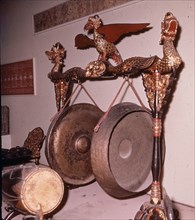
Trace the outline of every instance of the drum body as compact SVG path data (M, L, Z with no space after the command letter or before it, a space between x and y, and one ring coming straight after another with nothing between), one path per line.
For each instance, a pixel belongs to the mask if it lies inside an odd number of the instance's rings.
M54 212L54 210L58 208L62 201L64 196L65 190L64 184L60 176L53 170L47 166L43 165L36 165L33 163L26 164L8 168L2 172L2 197L4 202L10 205L20 212L24 214L36 214L39 206L41 208L44 215Z
M146 190L150 186L152 179L151 167L153 151L153 143L152 120L151 114L139 106L133 103L121 103L112 107L106 118L101 125L97 133L94 133L92 140L91 153L91 161L94 174L98 183L107 193L116 198L123 198L135 196Z

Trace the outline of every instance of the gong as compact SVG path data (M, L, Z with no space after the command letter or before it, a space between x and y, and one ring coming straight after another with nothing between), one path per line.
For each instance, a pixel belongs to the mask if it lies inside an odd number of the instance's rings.
M81 103L72 105L64 109L51 123L48 130L46 138L46 157L50 166L56 171L57 171L62 178L67 184L72 185L83 185L89 183L95 179L92 169L91 164L90 152L91 148L91 142L93 130L96 125L103 114L103 112L97 107L91 104L85 103Z
M152 118L150 113L141 107L133 103L126 103L128 102L118 104L112 107L108 115L101 125L97 133L93 134L91 149L91 160L93 172L97 181L104 191L114 197L119 198L131 197L146 190L150 185L152 181L151 167L153 150Z

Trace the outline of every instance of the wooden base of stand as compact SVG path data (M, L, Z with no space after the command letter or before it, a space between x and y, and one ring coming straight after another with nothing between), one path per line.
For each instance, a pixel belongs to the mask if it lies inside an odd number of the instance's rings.
M172 203L165 190L164 188L163 190L163 198L160 203L161 204L152 204L152 202L146 202L141 206L139 211L136 214L134 220L180 220L179 218L179 214L178 210L174 209L172 205Z
M148 202L147 204L147 202L143 204L138 212L136 213L135 220L167 220L166 213L164 209L161 204L159 205L154 205Z

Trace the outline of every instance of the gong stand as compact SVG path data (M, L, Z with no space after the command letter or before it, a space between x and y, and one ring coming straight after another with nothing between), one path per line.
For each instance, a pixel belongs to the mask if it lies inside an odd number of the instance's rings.
M171 201L162 188L161 182L162 168L162 133L162 118L169 94L175 78L176 71L182 62L181 58L174 45L174 41L177 33L178 26L178 22L174 15L170 12L167 12L161 25L161 40L160 42L163 46L163 58L159 58L158 56L142 57L131 57L114 66L106 59L100 59L90 62L85 69L78 67L74 67L64 72L62 72L64 65L65 51L63 47L60 43L56 43L51 50L45 52L48 57L55 64L48 76L55 85L56 97L56 104L59 114L61 109L66 110L66 101L69 101L71 90L71 85L74 83L82 83L88 80L93 80L116 79L119 77L135 77L139 75L142 75L143 82L150 107L152 112L153 142L152 172L153 180L151 186L151 194L150 201L143 204L135 217L136 220L171 220L175 219L173 212ZM67 86L60 86L63 84Z

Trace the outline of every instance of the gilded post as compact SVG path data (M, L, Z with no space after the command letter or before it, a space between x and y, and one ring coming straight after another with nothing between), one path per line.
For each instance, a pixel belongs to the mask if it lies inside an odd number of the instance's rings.
M173 220L174 218L170 212L166 208L165 202L163 199L161 182L162 166L161 144L162 134L162 117L165 104L166 105L168 96L169 96L173 82L175 78L177 69L180 65L182 61L177 51L174 46L174 42L176 34L177 34L178 22L177 20L171 12L167 12L165 16L164 20L161 25L162 30L161 35L161 40L160 42L163 46L163 53L164 55L162 59L158 59L142 74L143 82L150 107L152 112L153 122L153 155L152 168L153 180L151 188L150 202L142 205L140 209L137 213L135 217L136 220L148 220L152 219ZM173 208L170 206L169 210Z

